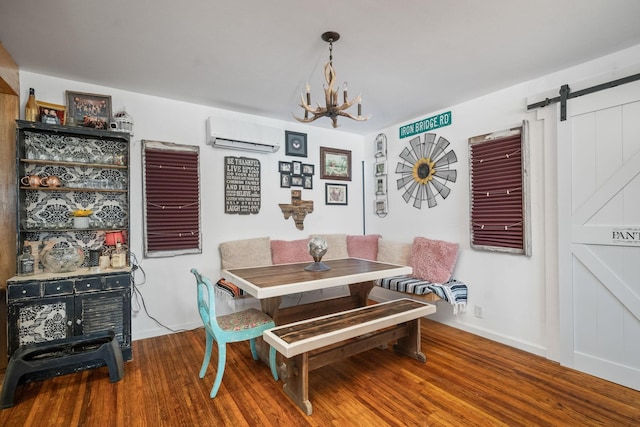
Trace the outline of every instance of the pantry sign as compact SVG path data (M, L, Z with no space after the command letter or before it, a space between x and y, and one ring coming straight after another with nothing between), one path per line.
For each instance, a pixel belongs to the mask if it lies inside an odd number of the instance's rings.
M401 139L449 125L452 123L452 115L451 110L447 112L431 117L426 118L410 124L399 127L399 136Z

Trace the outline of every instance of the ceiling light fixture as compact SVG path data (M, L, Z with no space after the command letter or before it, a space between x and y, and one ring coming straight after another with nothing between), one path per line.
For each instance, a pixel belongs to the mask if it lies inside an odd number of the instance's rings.
M333 90L336 79L336 74L332 64L332 50L333 42L337 41L340 37L339 33L330 31L322 34L322 40L329 43L329 62L324 65L324 74L327 85L323 85L325 96L325 108L319 105L315 108L311 106L311 90L308 82L305 88L306 94L301 94L301 102L300 106L305 110L304 118L294 117L298 121L306 123L312 122L321 117L329 117L332 121L332 125L334 128L338 127L337 120L338 116L348 117L348 118L359 121L367 121L371 116L362 117L362 102L360 94L349 102L347 92L347 82L344 82L343 89L343 103L338 105L338 89ZM358 109L357 117L345 111L357 103ZM310 112L313 117L308 117Z

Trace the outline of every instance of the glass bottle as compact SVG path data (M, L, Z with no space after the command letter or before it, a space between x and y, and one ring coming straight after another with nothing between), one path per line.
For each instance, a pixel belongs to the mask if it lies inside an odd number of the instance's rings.
M34 275L34 268L35 264L33 254L32 256L31 246L25 245L23 248L23 253L19 256L18 261L18 275Z
M111 266L114 268L121 268L126 266L126 260L124 251L122 250L120 242L116 242L116 249L111 258Z
M35 91L32 87L29 90L29 96L27 102L25 106L25 120L28 121L34 122L38 120L39 111L35 96Z

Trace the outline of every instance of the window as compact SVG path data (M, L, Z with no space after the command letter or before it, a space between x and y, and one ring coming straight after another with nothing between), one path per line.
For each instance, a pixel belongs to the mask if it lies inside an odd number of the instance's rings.
M173 144L171 143L142 140L144 193L144 208L145 257L163 257L194 253L201 253L199 186L199 147Z
M529 256L531 251L530 244L530 229L528 183L528 164L527 121L522 126L504 131L469 138L470 186L470 217L471 247L474 249L514 253Z

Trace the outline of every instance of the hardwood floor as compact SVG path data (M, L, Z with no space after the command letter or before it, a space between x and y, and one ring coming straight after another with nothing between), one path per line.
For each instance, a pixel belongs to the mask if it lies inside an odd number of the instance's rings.
M315 413L308 417L283 394L281 382L274 382L266 365L252 360L247 342L229 345L225 376L217 397L210 400L209 395L215 375L216 351L204 380L197 377L204 352L204 333L202 329L133 342L133 360L125 364L125 378L117 383L109 383L107 367L18 386L14 407L0 411L0 425L7 426L254 426L382 426L386 425L433 426L593 426L640 426L640 392L571 370L544 359L432 321L422 321L422 348L428 359L425 365L389 351L375 349L310 373L310 398Z

